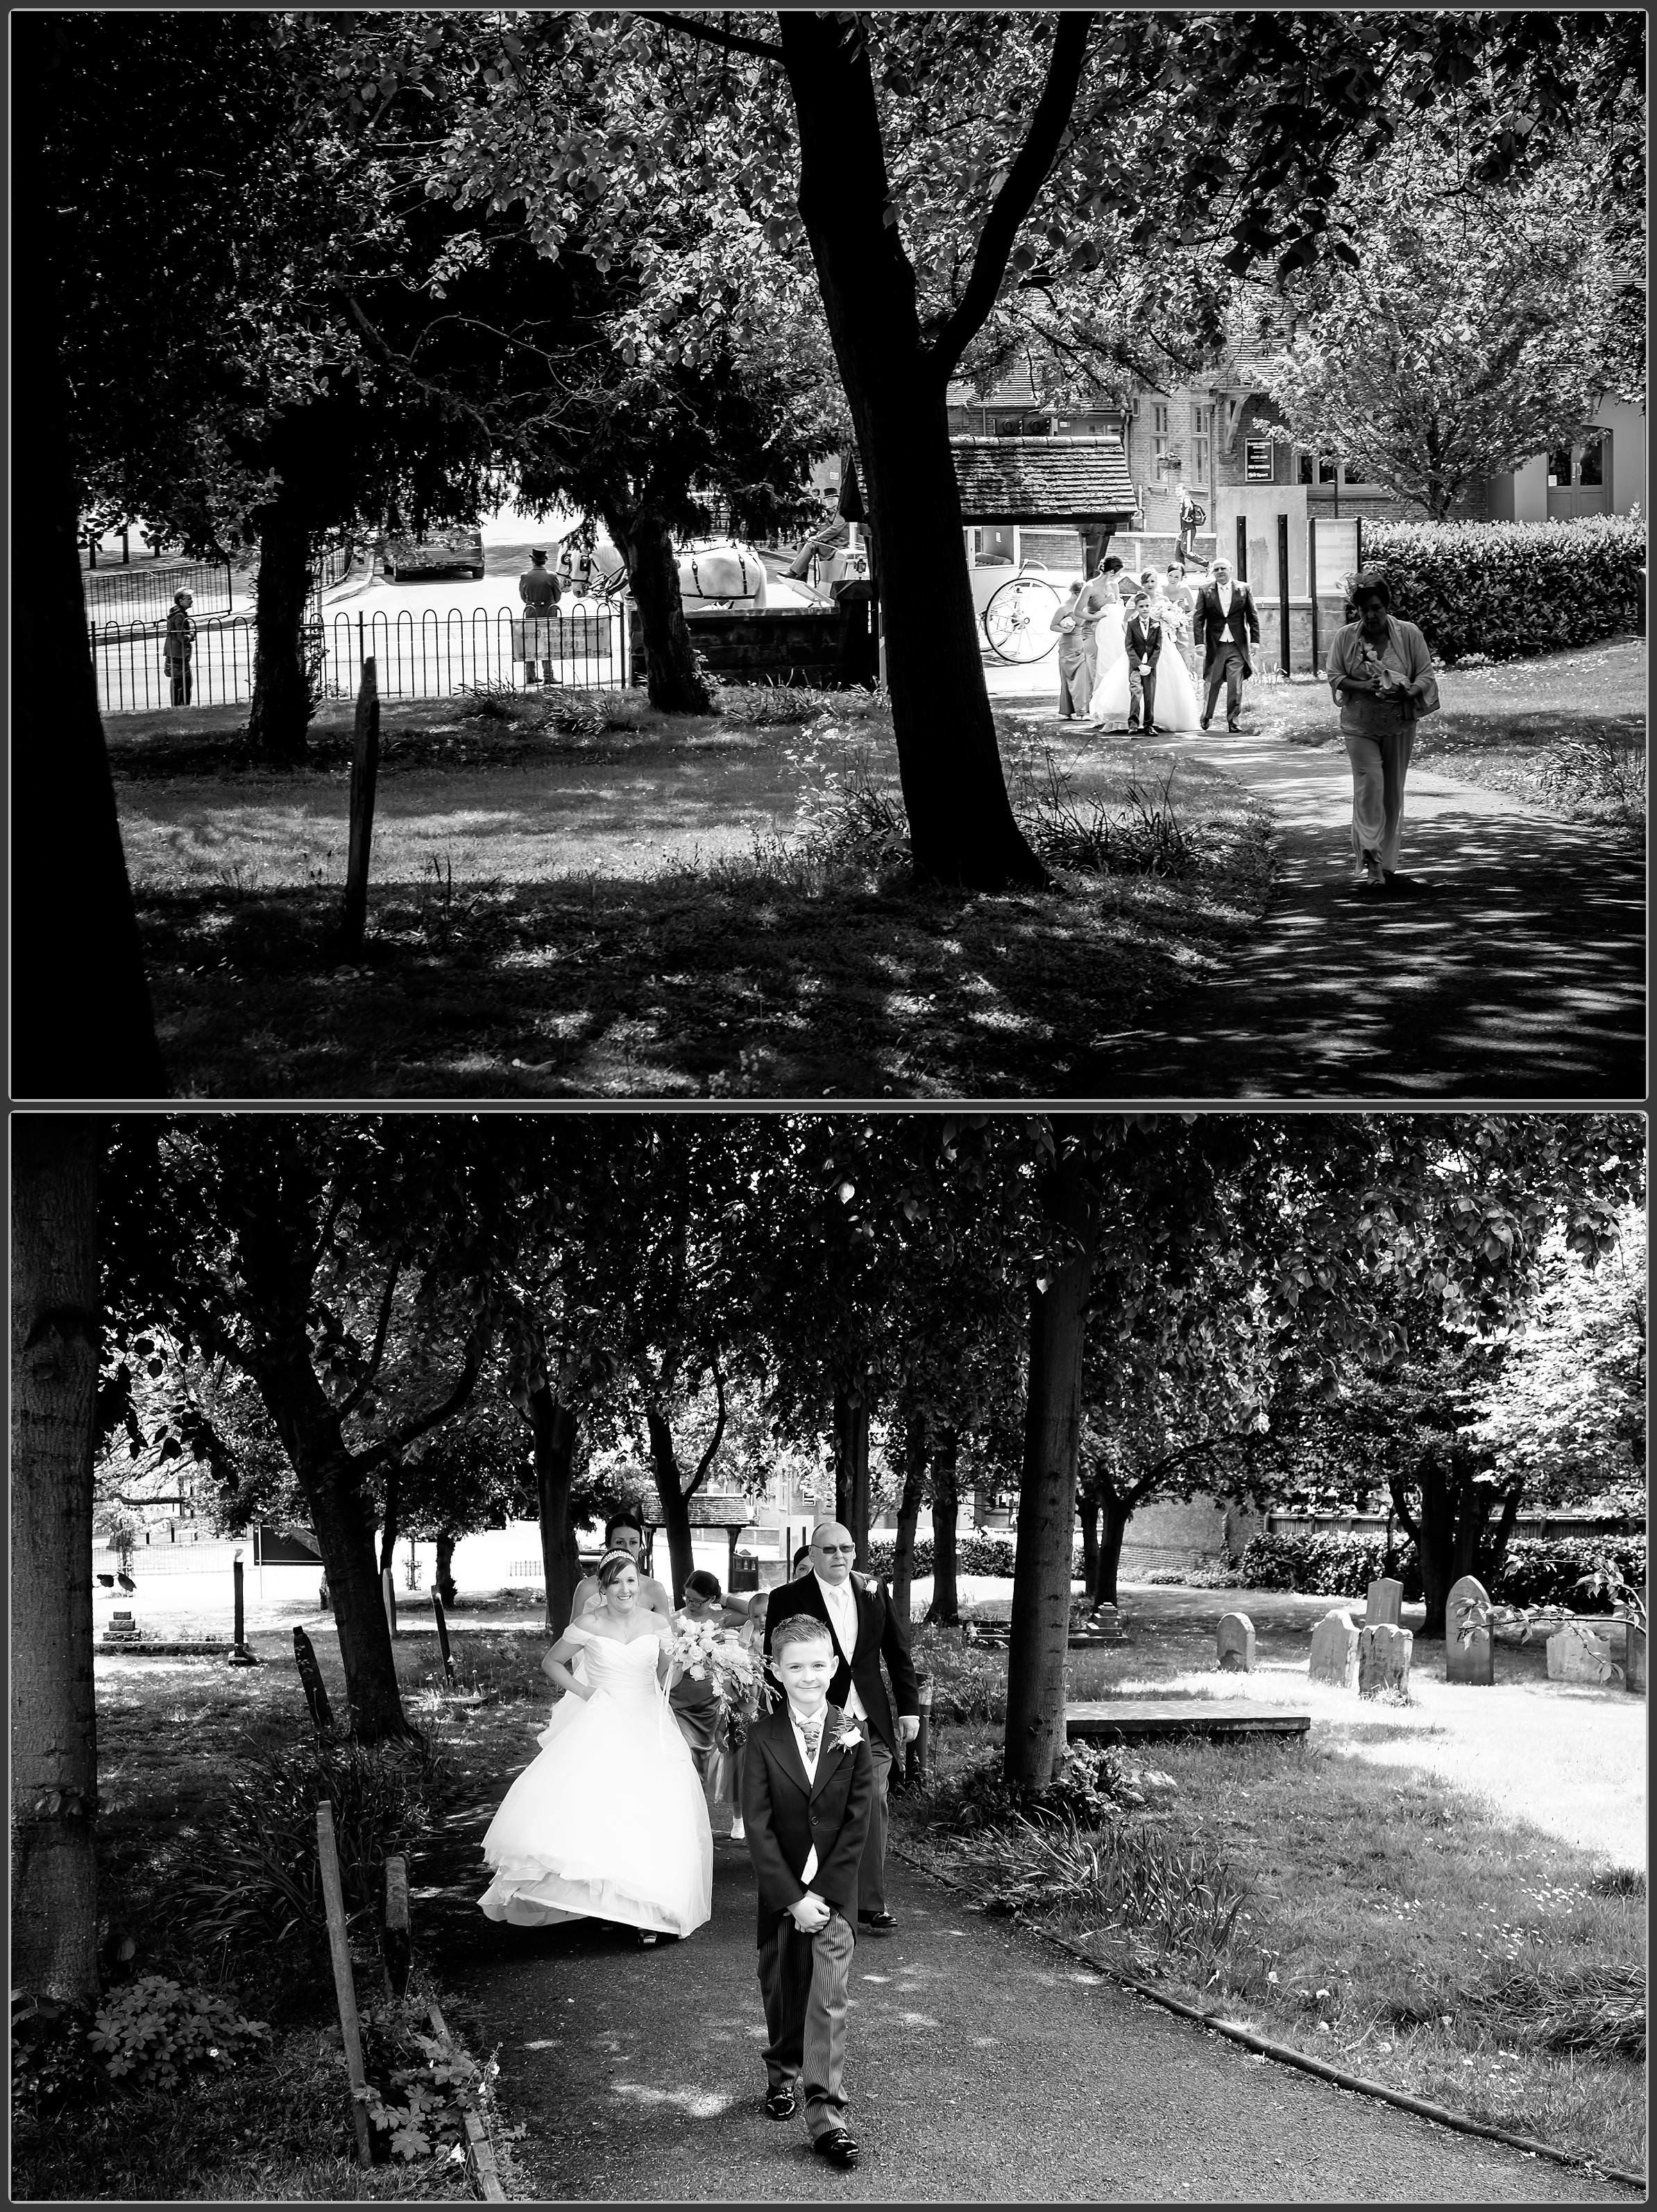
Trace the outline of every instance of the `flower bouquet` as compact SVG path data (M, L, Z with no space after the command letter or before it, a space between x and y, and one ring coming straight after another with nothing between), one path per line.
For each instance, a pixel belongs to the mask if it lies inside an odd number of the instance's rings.
M762 1705L768 1708L776 1692L766 1675L762 1656L743 1644L739 1633L714 1621L699 1622L685 1620L676 1627L671 1657L680 1672L695 1681L710 1680L719 1704L722 1722L750 1720Z

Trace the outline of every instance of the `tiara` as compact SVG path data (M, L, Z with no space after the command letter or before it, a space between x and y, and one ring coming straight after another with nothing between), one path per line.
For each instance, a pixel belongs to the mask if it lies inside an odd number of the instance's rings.
M615 1547L604 1553L599 1563L598 1571L599 1574L613 1560L620 1560L636 1568L637 1562L633 1554L623 1547Z

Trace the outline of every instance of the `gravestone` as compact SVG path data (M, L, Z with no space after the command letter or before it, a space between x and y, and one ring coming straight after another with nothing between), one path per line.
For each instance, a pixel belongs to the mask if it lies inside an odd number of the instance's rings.
M1255 1654L1255 1632L1250 1618L1244 1613L1233 1612L1223 1615L1217 1627L1217 1658L1220 1670L1229 1672L1252 1672Z
M1470 1600L1476 1607L1488 1607L1489 1600L1483 1585L1472 1576L1463 1576L1452 1587L1448 1595L1446 1619L1446 1681L1491 1686L1494 1681L1492 1637L1488 1624L1478 1623L1465 1639L1460 1607Z
M1577 1623L1568 1624L1546 1640L1547 1674L1550 1680L1605 1684L1611 1680L1612 1668L1608 1640L1598 1637Z
M331 1727L331 1712L326 1691L313 1646L303 1628L296 1625L293 1631L295 1658L314 1725L319 1731Z
M132 1611L118 1609L112 1613L109 1623L104 1631L102 1641L106 1644L130 1644L138 1641L139 1634Z
M1625 1651L1624 1686L1630 1693L1645 1694L1647 1690L1647 1630L1642 1626L1630 1621L1628 1628Z
M1370 1583L1367 1594L1365 1626L1381 1625L1401 1626L1402 1582L1381 1577Z
M1308 1662L1309 1679L1328 1682L1346 1689L1353 1686L1357 1680L1358 1632L1346 1609L1336 1609L1325 1615L1314 1630Z
M1389 1690L1407 1695L1413 1634L1392 1623L1367 1624L1358 1634L1358 1686L1360 1697L1371 1697Z

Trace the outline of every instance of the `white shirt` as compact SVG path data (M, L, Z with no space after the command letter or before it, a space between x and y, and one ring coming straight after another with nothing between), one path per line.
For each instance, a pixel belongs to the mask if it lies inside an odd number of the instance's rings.
M819 1730L816 1751L810 1749L798 1717L791 1703L789 1709L791 1723L809 1784L814 1784L816 1773L826 1734L828 1709L826 1702L817 1713ZM808 1887L818 1868L818 1855L814 1843L798 1877Z
M814 1573L841 1654L849 1666L856 1648L859 1624L856 1596L850 1580L833 1586ZM842 1710L851 1717L860 1721L867 1717L866 1709L853 1683L850 1684Z
M1223 583L1217 582L1214 587L1223 621L1229 616L1232 596L1232 585L1228 581Z

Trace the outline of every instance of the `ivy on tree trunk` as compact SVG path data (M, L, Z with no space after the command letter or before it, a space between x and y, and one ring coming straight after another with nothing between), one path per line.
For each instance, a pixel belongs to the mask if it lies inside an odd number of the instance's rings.
M307 732L315 707L304 664L303 623L310 583L310 532L305 511L292 495L279 495L261 516L258 574L256 593L257 636L253 691L248 726L249 749L258 757L281 764L302 764L308 757Z
M13 1122L12 1262L11 1980L15 1989L82 2008L98 1996L94 1820L97 1788L91 1563L95 1408L99 1363L97 1182L100 1136L87 1116L20 1117Z

